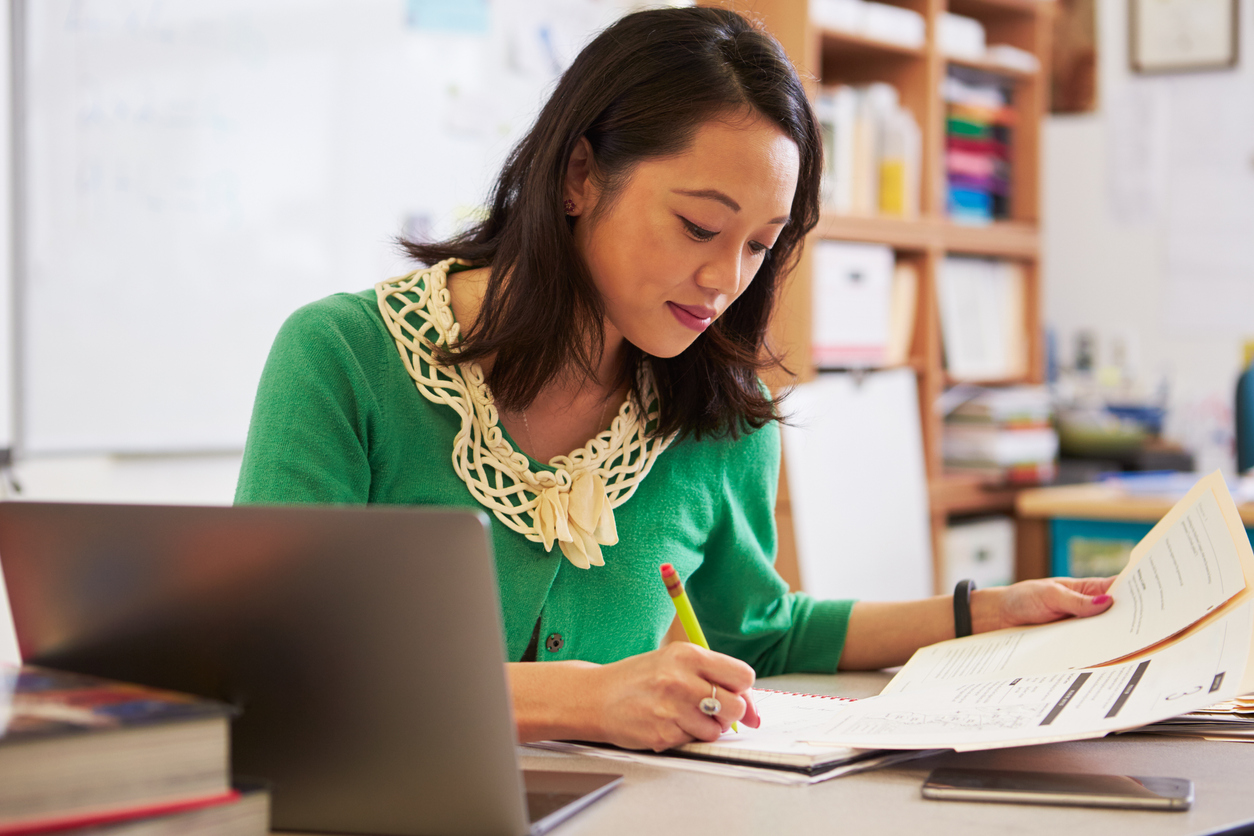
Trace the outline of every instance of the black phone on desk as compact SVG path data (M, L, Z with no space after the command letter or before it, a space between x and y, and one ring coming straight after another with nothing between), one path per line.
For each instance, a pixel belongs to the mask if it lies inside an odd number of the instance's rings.
M938 768L931 772L922 788L923 797L931 799L1053 805L1182 811L1190 808L1195 790L1190 780L1181 778L1079 773L1045 772L968 768Z

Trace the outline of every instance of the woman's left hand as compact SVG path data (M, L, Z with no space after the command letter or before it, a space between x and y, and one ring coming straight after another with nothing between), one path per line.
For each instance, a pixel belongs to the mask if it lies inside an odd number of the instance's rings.
M1005 587L974 590L971 601L973 632L980 633L1013 626L1047 623L1069 617L1089 617L1108 610L1114 600L1106 593L1115 578L1056 578L1024 581Z

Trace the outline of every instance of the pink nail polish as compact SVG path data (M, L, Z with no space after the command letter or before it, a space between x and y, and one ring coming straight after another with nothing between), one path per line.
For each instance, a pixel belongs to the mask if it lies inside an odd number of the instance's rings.
M1111 600L1111 596L1107 594L1104 594L1097 596L1092 599L1093 604L1097 605L1101 605L1106 603Z

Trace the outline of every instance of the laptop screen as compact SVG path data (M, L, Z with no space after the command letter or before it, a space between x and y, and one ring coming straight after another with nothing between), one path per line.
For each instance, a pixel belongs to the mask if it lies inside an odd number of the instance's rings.
M476 511L385 507L225 507L137 506L0 502L0 552L22 655L27 662L193 693L230 702L241 710L231 729L234 773L266 778L273 783L273 827L351 832L527 832L527 822L507 688L498 595L486 517Z

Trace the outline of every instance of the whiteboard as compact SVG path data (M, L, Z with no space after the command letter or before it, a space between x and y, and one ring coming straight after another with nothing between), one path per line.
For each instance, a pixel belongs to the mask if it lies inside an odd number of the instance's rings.
M784 453L802 587L815 598L853 598L871 600L904 600L930 596L933 591L930 521L915 372L909 368L865 373L827 373L794 389L783 403L789 422L783 426Z
M11 242L11 201L5 198L11 194L9 161L11 153L10 48L10 30L7 4L0 3L0 110L0 204L0 449L13 447L15 433L16 391L16 327ZM4 496L4 488L0 485L0 496ZM0 618L0 629L4 622ZM0 637L0 648L4 641Z
M163 452L237 450L243 447L256 384L271 341L284 318L299 306L334 292L359 290L414 267L399 256L392 239L405 229L445 236L474 214L510 146L525 130L560 71L592 33L621 14L620 3L590 0L265 0L40 0L24 3L25 186L25 255L21 272L22 447L26 452Z

